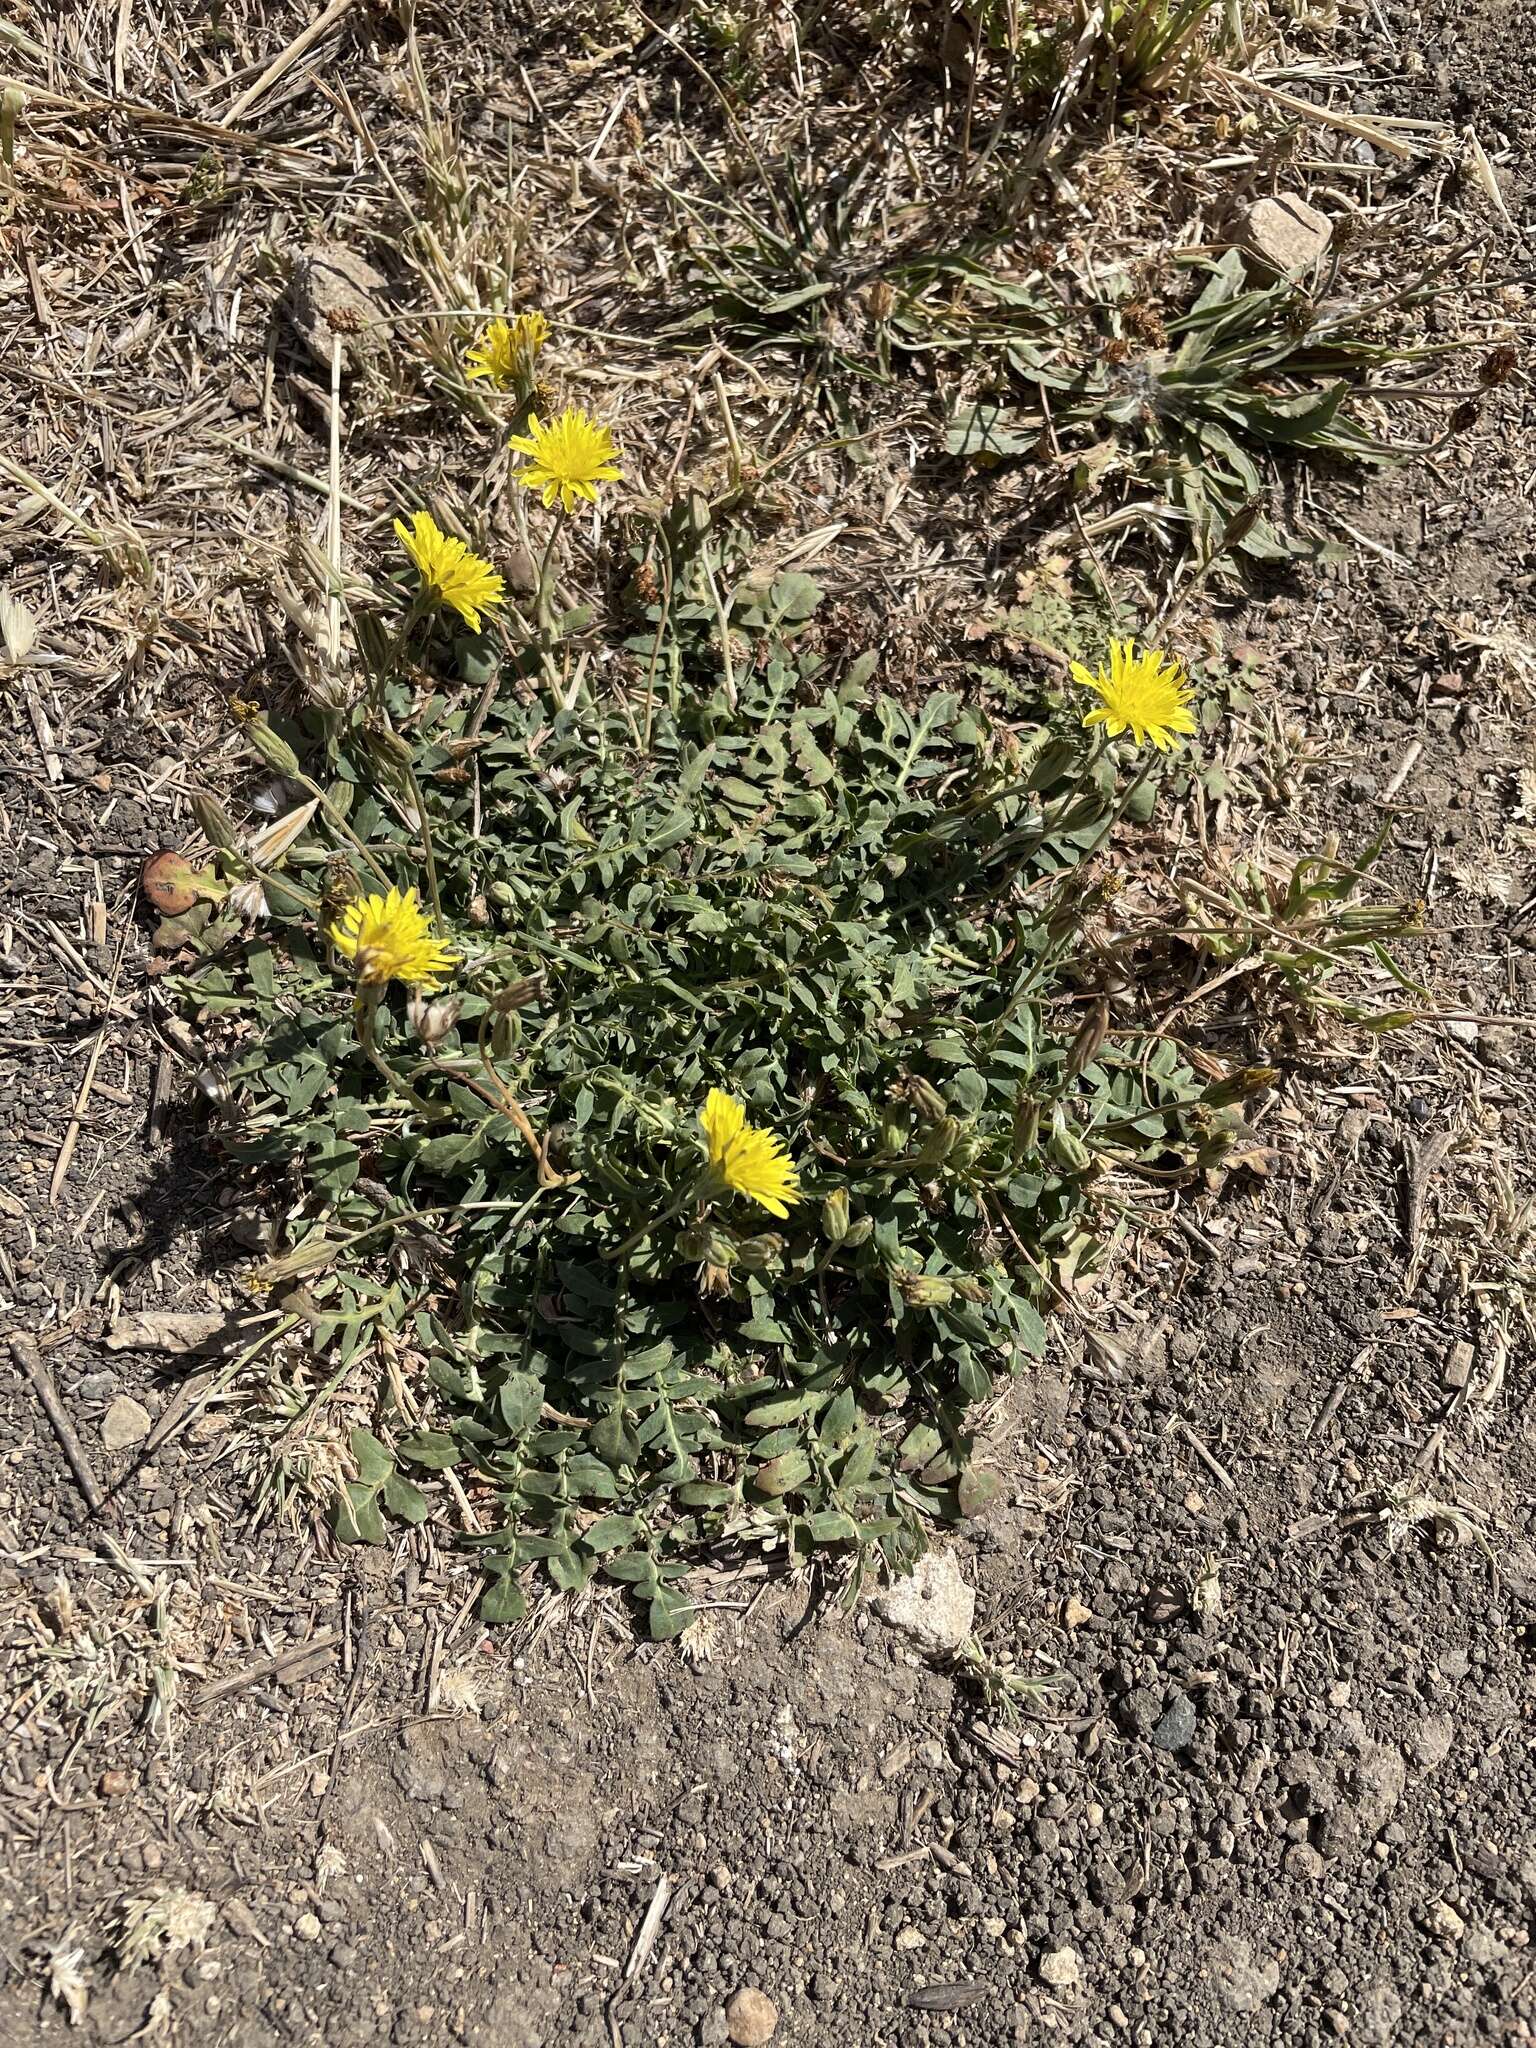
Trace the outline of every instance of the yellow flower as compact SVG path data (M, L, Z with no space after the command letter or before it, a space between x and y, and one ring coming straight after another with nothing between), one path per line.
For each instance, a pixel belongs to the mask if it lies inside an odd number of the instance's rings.
M413 887L403 893L392 887L387 896L374 894L354 900L328 934L338 951L353 962L358 983L363 986L381 986L395 979L432 993L458 962L458 954L443 941L433 936L431 925Z
M617 452L610 431L579 408L570 407L548 424L531 414L528 435L510 437L510 447L530 458L530 467L517 472L515 480L529 488L541 490L544 504L550 507L558 496L568 513L580 499L596 502L596 484L621 478L622 473L615 463Z
M744 1106L726 1092L711 1088L700 1118L708 1146L710 1168L723 1185L748 1197L780 1219L788 1216L788 1206L801 1201L797 1170L785 1153L782 1141L771 1132L748 1124Z
M429 513L420 510L412 515L412 528L397 519L393 529L419 571L424 592L460 614L474 633L480 630L483 612L504 601L504 579L484 560L470 551L463 541L443 533Z
M550 332L549 323L540 311L518 314L511 322L503 318L492 319L465 358L466 376L471 381L485 378L499 390L517 389L531 382L534 364Z
M1101 705L1083 717L1084 727L1103 725L1112 739L1129 729L1138 747L1149 740L1159 752L1177 746L1177 735L1191 735L1197 730L1187 678L1178 662L1155 648L1136 652L1134 640L1112 641L1109 670L1092 672L1074 660L1070 666L1074 681L1100 695Z

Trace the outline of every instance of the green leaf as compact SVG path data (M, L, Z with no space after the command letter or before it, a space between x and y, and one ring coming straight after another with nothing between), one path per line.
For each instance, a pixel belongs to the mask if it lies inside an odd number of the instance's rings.
M347 1543L385 1544L387 1536L374 1489L349 1481L333 1505L332 1525L338 1540Z
M623 1514L610 1514L599 1518L583 1532L582 1540L586 1547L596 1555L628 1546L634 1542L638 1527L636 1516Z
M358 1478L363 1487L377 1487L394 1472L394 1460L377 1437L364 1428L356 1427L350 1431L349 1442L353 1457L358 1469Z
M399 1455L407 1461L432 1470L446 1470L458 1464L462 1453L452 1437L441 1431L426 1430L402 1440L399 1446Z
M792 1450L780 1454L758 1468L753 1474L751 1483L755 1491L768 1497L779 1497L797 1489L809 1478L812 1469L809 1457L802 1450Z
M808 1517L807 1525L814 1540L820 1543L831 1543L858 1539L859 1532L858 1525L847 1513L836 1510L827 1510L814 1513Z
M665 1585L656 1587L649 1600L649 1629L652 1640L661 1641L670 1640L682 1634L696 1620L696 1610L693 1604L685 1595Z
M383 1481L380 1497L390 1512L409 1525L415 1526L425 1521L429 1512L429 1503L426 1495L411 1482L393 1473Z
M490 1581L481 1597L479 1608L480 1618L489 1625L513 1624L523 1619L527 1610L526 1599L517 1581L510 1575Z
M544 1400L544 1384L532 1375L524 1373L512 1373L507 1376L497 1392L497 1404L500 1417L509 1433L515 1438L521 1436L537 1422Z

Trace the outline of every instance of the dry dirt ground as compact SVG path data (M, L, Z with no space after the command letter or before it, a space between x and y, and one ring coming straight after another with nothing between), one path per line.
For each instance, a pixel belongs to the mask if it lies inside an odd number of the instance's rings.
M281 8L179 23L126 3L112 10L15 9L0 55L30 87L1 188L10 485L0 567L40 621L38 646L0 682L6 863L0 1020L10 1111L0 1132L5 1444L0 1480L6 1739L0 1791L0 2041L183 2041L193 2048L453 2042L643 2048L727 2040L726 2002L747 1985L773 2001L782 2043L1512 2043L1536 2036L1536 1550L1529 1146L1536 892L1536 438L1523 374L1490 395L1475 426L1406 470L1328 483L1355 536L1347 559L1197 596L1180 630L1248 667L1252 697L1225 756L1272 849L1365 844L1390 810L1389 886L1424 902L1431 935L1409 957L1437 1018L1388 1039L1335 1027L1296 1042L1254 1166L1165 1210L990 1419L1002 1498L952 1546L989 1667L1056 1681L1011 1715L964 1660L933 1656L822 1581L702 1580L703 1625L681 1647L640 1645L608 1601L548 1604L515 1636L476 1621L474 1570L426 1529L377 1550L337 1550L316 1517L257 1518L259 1432L207 1390L220 1363L130 1319L228 1310L250 1223L215 1154L185 1031L156 994L135 887L144 849L186 837L188 760L215 782L232 756L222 699L283 689L282 564L324 521L328 379L281 309L286 259L321 226L361 245L410 305L434 303L393 259L397 126L419 125L411 56L395 16L333 6L321 38L255 91L309 16ZM709 383L592 333L639 331L619 194L719 119L691 67L607 11L551 29L493 8L419 22L419 63L462 136L514 163L517 277L568 309L569 373L632 390L641 468L724 462ZM987 538L966 533L974 477L910 474L899 417L851 482L814 455L786 473L776 546L835 527L818 565L895 669L926 670L981 598L1009 595L1042 530L992 485ZM1479 224L1517 278L1536 222L1530 49L1509 6L1421 12L1387 3L1344 25L1357 68L1333 103L1479 132L1509 213ZM348 535L364 557L386 526L397 471L431 485L444 432L442 402L386 365L347 414ZM1453 203L1445 159L1426 154L1380 170L1381 244ZM1286 175L1327 198L1373 164L1308 126ZM954 87L930 74L912 122L945 134ZM1169 843L1218 843L1230 820L1195 804ZM796 385L766 358L757 432Z

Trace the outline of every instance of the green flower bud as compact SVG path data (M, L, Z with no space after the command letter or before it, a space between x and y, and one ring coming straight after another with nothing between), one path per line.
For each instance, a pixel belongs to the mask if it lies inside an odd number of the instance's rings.
M850 1249L855 1249L865 1244L870 1238L873 1228L873 1219L867 1215L861 1215L851 1221L843 1242L844 1246Z
M236 850L237 837L233 823L223 805L210 793L199 791L192 795L192 807L200 829L212 846L228 851Z
M1092 1164L1092 1154L1077 1134L1059 1115L1053 1122L1048 1147L1051 1157L1060 1167L1069 1172L1083 1172Z
M275 733L262 715L258 714L246 722L244 730L253 748L263 762L276 773L286 776L298 776L301 772L300 762L292 747Z
M834 1244L840 1244L848 1237L851 1218L849 1200L845 1189L836 1189L823 1200L821 1216L823 1234Z
M736 1247L737 1262L747 1271L764 1271L776 1263L783 1251L784 1239L775 1233L764 1233L741 1241Z
M964 1128L958 1120L946 1115L933 1125L925 1137L916 1155L918 1162L927 1166L937 1166L949 1159L964 1135Z
M902 1272L894 1275L895 1282L907 1305L915 1307L934 1307L947 1305L955 1296L955 1283L942 1276Z
M945 1118L949 1112L949 1106L942 1095L924 1077L914 1076L907 1083L907 1093L920 1115L930 1122Z
M1207 1107L1218 1108L1228 1106L1244 1100L1273 1086L1279 1078L1279 1070L1268 1067L1255 1067L1237 1070L1212 1083L1205 1091L1203 1101Z

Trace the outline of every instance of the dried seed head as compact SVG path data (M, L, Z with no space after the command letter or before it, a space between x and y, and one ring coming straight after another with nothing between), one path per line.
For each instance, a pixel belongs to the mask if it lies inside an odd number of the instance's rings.
M407 1009L409 1021L424 1045L430 1049L440 1046L457 1024L463 1000L455 995L432 1000L417 991L409 999Z
M540 973L521 977L508 984L491 999L491 1009L497 1014L508 1015L536 1000L543 990L546 978Z
M1494 347L1485 357L1479 369L1479 381L1488 388L1496 388L1509 383L1519 367L1519 351L1515 344L1506 341Z
M362 894L360 879L344 855L334 854L327 860L323 873L321 894L323 905L333 920Z

